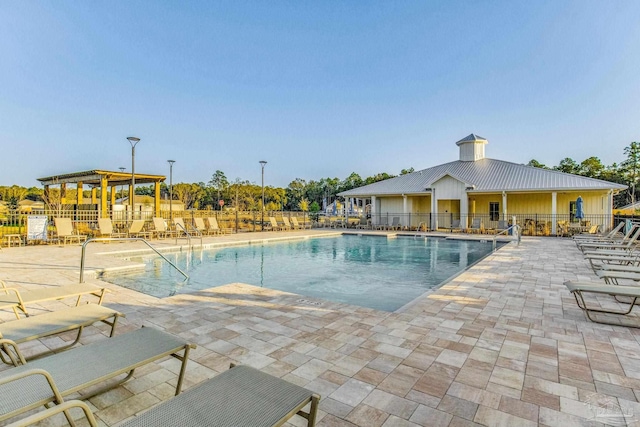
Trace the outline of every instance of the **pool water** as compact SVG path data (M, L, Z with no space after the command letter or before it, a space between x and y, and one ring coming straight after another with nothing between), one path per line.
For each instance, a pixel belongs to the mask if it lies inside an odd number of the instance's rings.
M403 237L390 239L376 236L340 236L247 245L205 250L197 250L165 255L191 277L185 282L182 275L160 258L156 256L128 258L146 264L146 271L105 277L109 282L161 298L236 282L285 291L305 296L387 311L394 311L467 268L492 252L492 242Z

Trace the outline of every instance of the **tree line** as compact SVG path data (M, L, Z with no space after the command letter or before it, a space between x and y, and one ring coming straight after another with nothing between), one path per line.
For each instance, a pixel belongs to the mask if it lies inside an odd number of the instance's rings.
M237 177L233 182L229 180L223 171L216 170L208 182L186 183L176 183L171 190L166 183L161 183L161 197L168 200L171 193L174 199L182 202L186 209L214 209L236 208L240 210L262 210L262 186ZM328 204L337 198L338 193L398 176L384 172L363 178L357 172L353 172L344 179L326 177L316 180L295 179L285 188L270 186L264 186L264 206L266 210L309 211L318 211L324 203ZM534 159L528 162L529 166L558 171L628 185L628 189L614 196L614 206L619 207L637 201L636 192L640 178L640 143L634 142L624 148L624 158L621 162L605 166L598 157L590 157L580 162L570 158L562 159L557 166L547 166ZM12 186L0 186L0 199L10 208L16 208L21 200L43 201L43 189L36 187L28 187ZM135 191L136 195L154 195L153 186L138 186ZM67 189L68 200L76 200L75 189ZM54 201L59 195L59 188L50 188L51 197ZM116 197L127 197L128 190L117 191ZM414 172L414 168L400 170L400 175ZM85 191L84 197L90 197L90 191Z

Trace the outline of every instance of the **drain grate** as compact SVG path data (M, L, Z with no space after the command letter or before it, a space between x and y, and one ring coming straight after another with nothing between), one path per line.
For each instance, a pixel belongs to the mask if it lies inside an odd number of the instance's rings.
M318 302L305 299L298 299L296 302L308 305L316 306L320 306L323 304L320 302Z

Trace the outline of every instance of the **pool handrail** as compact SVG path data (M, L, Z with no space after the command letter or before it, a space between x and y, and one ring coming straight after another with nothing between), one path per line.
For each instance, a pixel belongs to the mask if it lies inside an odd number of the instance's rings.
M507 233L511 231L513 236L514 234L517 239L517 244L519 245L521 241L521 235L520 231L521 229L520 225L516 224L510 226L506 229L499 232L493 235L493 241L492 245L493 251L495 251L497 247L497 237L503 234Z
M176 232L178 227L184 232L188 240L188 246L191 247L191 235L186 228L181 225L183 224L177 223L176 224ZM194 227L192 225L192 228L198 235L200 239L200 245L202 248L203 244L203 236L201 232ZM178 239L179 237L177 231L176 233L176 244L178 243Z
M108 241L141 241L143 242L158 255L179 272L188 280L189 276L161 253L149 243L146 239L137 237L139 238L91 238L86 240L82 245L81 255L80 274L79 283L84 283L84 268L86 251L86 247L89 243L93 242Z

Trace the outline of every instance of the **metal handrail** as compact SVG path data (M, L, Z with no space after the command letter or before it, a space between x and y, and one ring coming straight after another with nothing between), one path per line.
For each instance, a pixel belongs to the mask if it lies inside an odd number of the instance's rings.
M176 238L175 242L177 245L179 237L178 234L178 227L180 227L185 234L187 238L188 242L188 246L191 246L191 236L188 232L185 227L184 227L179 223L175 223L176 229Z
M519 245L521 241L521 236L520 229L521 231L521 226L517 224L513 225L508 227L508 228L497 233L493 236L493 240L492 247L495 252L497 245L497 237L501 235L502 234L507 233L511 230L515 230L515 235L517 238L517 244Z
M188 280L189 276L156 249L147 241L143 238L93 238L85 241L82 246L81 257L80 272L80 276L79 283L84 283L84 268L86 251L86 247L89 243L93 242L108 241L142 241L151 249L173 267L177 270Z

